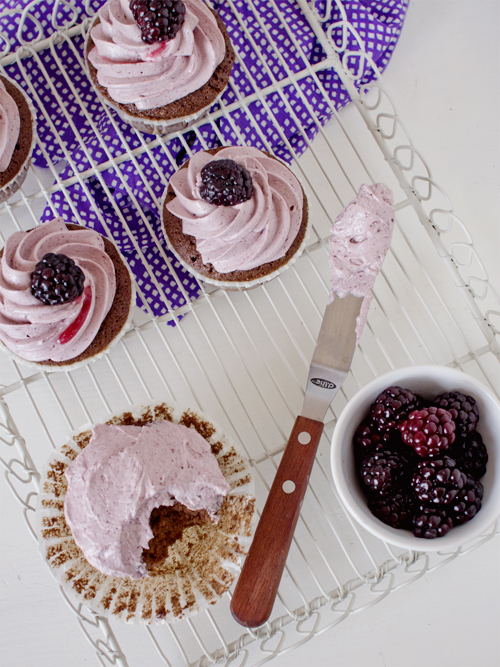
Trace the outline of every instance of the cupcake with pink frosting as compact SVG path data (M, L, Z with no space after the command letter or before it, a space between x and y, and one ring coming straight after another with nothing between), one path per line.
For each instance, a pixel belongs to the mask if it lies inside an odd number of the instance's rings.
M0 203L11 197L22 185L27 175L35 142L36 133L35 122L35 112L30 100L16 83L5 77L0 75Z
M41 552L53 575L72 601L110 619L148 625L168 623L193 616L219 602L235 580L250 544L256 523L255 488L249 461L241 446L229 437L212 418L196 409L169 401L147 405L128 406L124 411L109 415L105 423L84 425L51 455L41 474L36 516L36 528Z
M10 236L0 254L0 342L7 353L17 361L49 370L68 370L98 358L108 350L129 327L134 294L131 275L114 244L93 230L75 225L66 225L60 217L27 232L16 232Z
M90 77L102 100L118 112L120 116L138 130L157 135L171 133L184 129L204 116L226 88L234 60L234 52L226 29L220 18L200 0L108 0L99 11L89 31L85 51Z
M270 155L252 147L235 146L198 152L171 177L162 207L163 227L168 244L183 266L189 270L199 279L226 289L240 290L250 288L276 277L299 257L305 245L308 226L308 206L306 197L298 180L285 164Z

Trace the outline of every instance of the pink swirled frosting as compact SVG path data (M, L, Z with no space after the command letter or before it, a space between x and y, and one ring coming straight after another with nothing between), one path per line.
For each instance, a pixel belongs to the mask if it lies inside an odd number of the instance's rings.
M171 506L177 501L191 510L206 509L213 522L217 522L217 512L230 488L223 475L207 441L195 429L161 420L144 426L95 425L90 442L67 468L68 489L64 506L66 520L72 531L73 537L89 562L105 574L136 579L146 575L146 568L142 560L142 550L147 549L153 534L149 521L152 510L161 506Z
M20 128L20 119L19 110L16 103L6 89L4 84L0 79L0 172L4 172L10 164L13 152L19 136Z
M185 21L176 36L170 41L151 44L144 43L141 38L141 31L134 19L127 0L109 0L99 11L100 23L92 29L91 33L95 46L88 55L89 59L96 69L99 84L106 88L111 98L119 103L136 105L138 110L146 110L160 107L180 99L197 90L209 81L216 68L225 57L225 41L213 14L201 0L184 0L186 7Z
M288 167L257 149L250 147L231 147L220 150L215 156L200 151L191 158L187 167L176 172L169 181L177 197L167 204L168 211L182 220L183 233L195 237L197 249L205 264L211 264L218 272L226 273L237 270L249 270L280 258L284 256L296 237L302 223L303 213L303 194L300 184ZM254 190L251 199L233 206L217 206L206 201L200 197L201 170L208 162L219 159L231 159L246 168L251 175Z
M90 229L68 230L61 217L42 225L29 232L15 232L7 240L0 263L0 340L13 352L26 360L35 361L66 361L79 355L88 347L95 337L113 302L116 289L114 265L104 249L104 241L100 234ZM81 296L66 304L46 305L32 295L30 287L31 275L39 261L49 252L62 253L73 259L85 275L84 291Z
M394 226L393 194L389 187L381 182L373 185L362 185L356 198L350 202L336 219L331 229L329 258L332 275L329 303L337 296L342 298L349 294L364 298L357 324L357 336L359 337L365 324L370 303L372 299L372 289L390 245Z

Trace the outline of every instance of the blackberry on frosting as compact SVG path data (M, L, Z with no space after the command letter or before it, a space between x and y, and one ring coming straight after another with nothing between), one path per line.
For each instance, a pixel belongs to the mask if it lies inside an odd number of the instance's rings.
M181 0L131 0L130 6L134 19L141 30L141 38L145 43L152 44L156 42L164 42L169 41L174 38L184 23L186 10L185 3Z
M245 202L251 198L254 190L251 176L247 169L243 166L231 159L221 159L211 161L202 168L200 174L201 178L200 191L200 196L210 203L220 206L233 206Z
M47 253L37 264L31 275L31 291L34 297L47 305L56 305L70 302L82 295L84 289L85 275L72 259L63 254Z

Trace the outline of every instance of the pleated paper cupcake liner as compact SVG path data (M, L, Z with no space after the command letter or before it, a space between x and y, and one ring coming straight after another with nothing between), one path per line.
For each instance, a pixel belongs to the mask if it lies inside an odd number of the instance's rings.
M149 119L145 119L129 114L125 111L117 106L113 105L111 101L99 95L101 102L107 105L116 111L119 116L137 130L144 133L161 136L165 136L185 130L200 120L207 116L212 106L218 102L224 92L224 89L209 105L192 114L176 118L161 120Z
M69 464L88 443L92 434L92 425L87 425L73 434L70 440L52 454L42 474L37 509L36 527L42 556L47 560L51 571L69 597L105 617L131 623L148 624L167 623L190 617L218 602L231 586L241 566L242 558L248 551L256 522L254 488L249 462L240 447L231 439L205 414L197 410L171 402L131 407L121 413L112 416L104 423L123 424L142 424L156 421L167 420L194 428L208 441L223 473L231 488L222 505L217 525L190 526L184 530L182 537L169 547L166 559L150 571L150 575L138 580L105 575L89 564L73 539L64 515L64 501L67 488L65 470Z
M0 189L0 204L6 201L18 191L22 186L27 176L28 172L31 162L31 151L29 156L24 163L20 170L12 180Z

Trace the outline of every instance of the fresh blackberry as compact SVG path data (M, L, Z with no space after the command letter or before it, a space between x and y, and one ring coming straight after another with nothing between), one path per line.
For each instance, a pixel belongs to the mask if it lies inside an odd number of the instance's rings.
M432 539L445 536L454 525L453 521L447 510L437 507L429 507L422 504L416 512L412 520L413 528L413 534L417 537Z
M479 410L474 398L465 395L458 391L444 393L436 397L433 402L433 405L446 409L451 413L453 419L457 425L457 429L465 434L474 431L477 425L479 418Z
M31 275L31 291L34 297L47 305L56 305L69 302L77 298L83 293L85 277L81 269L76 265L74 261L63 254L47 253L37 264Z
M391 386L386 389L377 397L370 410L370 418L379 431L388 431L395 428L399 422L407 417L409 413L422 407L423 399L412 392L411 390L402 388L398 386Z
M452 502L467 483L467 475L460 470L456 465L455 460L445 455L442 458L426 460L419 462L411 480L411 484L417 497L421 502L429 504L444 505Z
M397 491L386 496L380 496L371 498L368 503L370 511L379 519L384 523L395 528L409 528L411 523L413 504L411 496L401 491Z
M464 523L472 519L481 508L483 495L483 487L482 483L469 476L463 489L459 491L452 504L453 518L455 525Z
M205 200L219 206L233 206L244 202L251 198L253 194L253 187L251 175L246 168L230 159L212 160L202 168L201 175L200 196Z
M454 442L456 425L450 412L444 409L432 406L411 412L406 420L402 421L398 426L404 442L413 448L417 454L423 458L428 458L440 455L441 452L449 449L450 445Z
M393 449L388 445L392 438L392 434L389 432L379 432L369 419L365 419L359 426L354 437L354 442L355 452L357 457L363 459L370 453L380 448L389 449Z
M477 431L473 431L462 438L455 446L454 451L457 463L462 471L478 480L486 473L488 457L487 449L483 442L482 437Z
M184 23L186 10L185 4L180 0L131 0L130 6L134 19L141 30L141 38L143 42L150 44L158 42L165 42L173 39Z
M379 450L368 456L363 461L360 468L360 475L364 485L365 490L373 494L387 494L400 486L407 472L408 466L408 461L401 455L392 451Z

